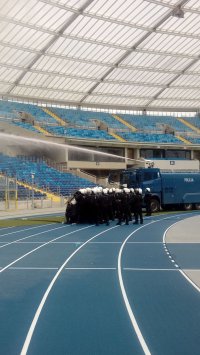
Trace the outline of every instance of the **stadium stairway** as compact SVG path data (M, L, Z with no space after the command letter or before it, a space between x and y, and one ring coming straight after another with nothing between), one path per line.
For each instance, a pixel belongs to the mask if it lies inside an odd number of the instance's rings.
M199 134L200 133L200 129L199 129L192 124L188 122L182 118L179 118L177 119L188 127L192 129L194 131Z
M132 131L137 131L137 129L133 126L117 115L113 115L115 114L111 115L117 120L126 126Z
M39 131L45 135L49 135L50 133L49 132L38 125L34 125L35 128Z
M126 142L126 140L115 133L111 132L108 133L111 135L116 139L122 142Z
M22 181L17 181L17 184L24 187L30 189L28 190L32 190L32 189L36 192L40 192L41 194L45 194L50 200L51 198L53 202L59 202L60 200L60 196L58 196L52 193L50 193L45 190L43 190L34 186L32 186L26 183L20 182Z
M44 113L45 112L55 119L60 125L65 126L67 125L65 121L63 120L57 115L53 112L46 108L43 108Z
M191 142L183 137L179 135L175 135L176 138L180 140L186 144L191 144Z

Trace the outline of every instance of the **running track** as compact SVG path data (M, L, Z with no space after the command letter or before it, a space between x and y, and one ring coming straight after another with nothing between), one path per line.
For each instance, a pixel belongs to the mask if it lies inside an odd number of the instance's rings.
M175 244L165 245L165 233L170 226L195 214L160 215L146 219L143 225L116 226L116 221L109 226L73 225L69 226L60 224L7 228L0 229L0 354L5 355L25 354L36 355L127 355L131 354L186 355L200 355L200 290L189 282L181 272L187 260L187 269L190 269L189 260L192 268L200 269L200 244L188 245L189 258L184 246Z

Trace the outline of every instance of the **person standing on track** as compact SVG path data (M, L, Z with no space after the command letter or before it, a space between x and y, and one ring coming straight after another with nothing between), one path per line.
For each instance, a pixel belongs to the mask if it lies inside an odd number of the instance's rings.
M132 224L138 224L139 222L139 218L140 220L140 224L143 224L143 220L142 207L142 189L139 188L135 190L134 205L134 212L135 222Z
M152 211L151 210L151 202L152 196L150 188L146 187L148 188L145 189L144 202L146 209L146 216L151 216Z

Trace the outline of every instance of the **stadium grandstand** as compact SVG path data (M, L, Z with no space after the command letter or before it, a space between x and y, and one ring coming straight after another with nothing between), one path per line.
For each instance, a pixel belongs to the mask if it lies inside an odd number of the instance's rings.
M98 185L109 186L108 178L110 173L116 176L114 183L118 184L118 172L123 169L141 166L147 168L151 165L164 170L199 170L200 150L200 29L199 23L200 1L152 0L138 1L122 0L38 0L22 1L2 0L0 10L1 21L0 44L0 209L8 208L10 200L24 201L26 206L37 207L40 200L40 206L57 203L61 204L78 189Z

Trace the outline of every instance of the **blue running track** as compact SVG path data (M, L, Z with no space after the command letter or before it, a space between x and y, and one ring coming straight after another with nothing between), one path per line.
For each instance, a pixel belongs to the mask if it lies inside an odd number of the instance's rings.
M165 244L164 234L169 227L186 218L197 216L199 212L187 214L174 214L150 217L144 220L144 225L117 226L114 221L109 226L48 224L33 226L6 228L0 229L0 354L5 355L130 355L150 354L154 355L200 355L200 289L192 285L182 274L181 269L200 269L200 243L192 244Z

